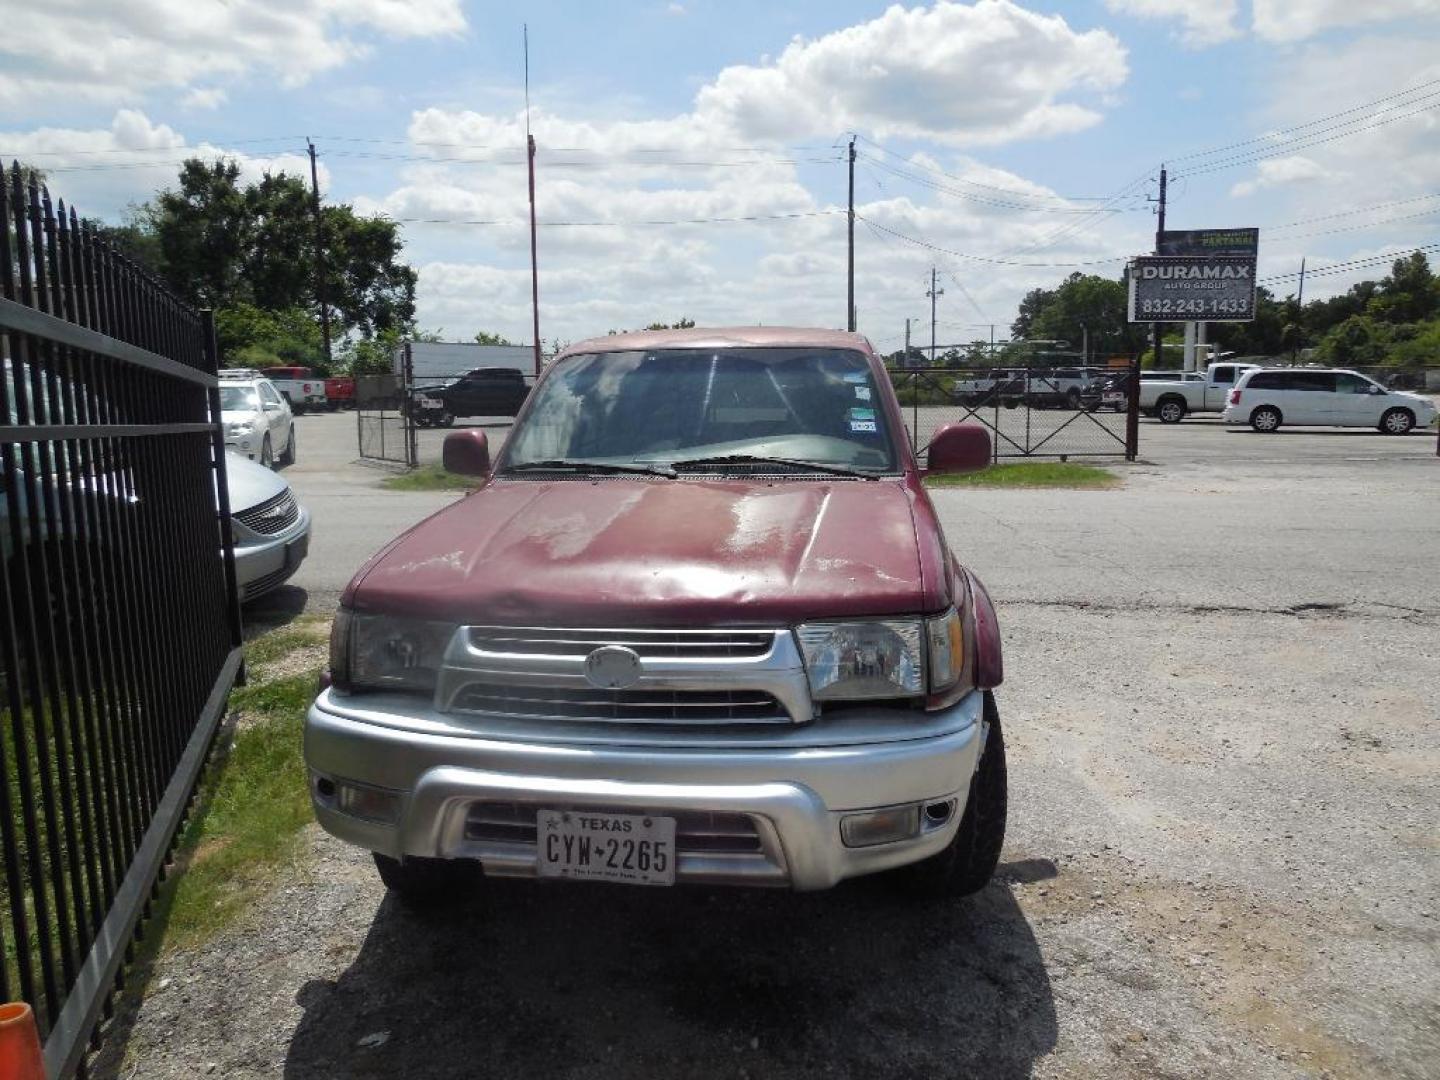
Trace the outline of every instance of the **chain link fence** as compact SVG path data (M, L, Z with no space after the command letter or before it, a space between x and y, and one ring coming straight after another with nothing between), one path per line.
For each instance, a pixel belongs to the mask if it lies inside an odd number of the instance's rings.
M401 378L392 374L357 376L355 380L355 400L359 454L363 459L415 466L418 459L414 429L410 419L409 399Z
M1133 461L1138 453L1137 397L1138 369L1134 364L1121 368L944 368L893 370L890 376L904 413L911 443L918 456L923 454L939 428L951 422L979 423L989 430L996 460L1029 457L1122 457Z

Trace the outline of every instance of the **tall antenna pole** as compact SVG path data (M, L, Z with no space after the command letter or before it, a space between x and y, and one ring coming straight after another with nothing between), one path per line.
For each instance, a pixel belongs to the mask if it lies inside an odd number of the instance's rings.
M523 24L524 44L525 115L527 144L532 284L532 304L534 351L534 370L537 377L541 371L541 347L538 296L537 234L535 200L535 170L536 144L530 129L530 110L528 64L528 24Z
M307 136L307 143L312 183L312 211L314 226L316 295L320 312L324 359L328 371L332 358L330 318L326 287L326 270L323 225L318 187L317 154L313 143Z
M855 300L854 296L855 282L855 257L854 234L855 218L854 199L856 148L853 134L848 151L848 250L847 273L847 330L854 332L856 327Z

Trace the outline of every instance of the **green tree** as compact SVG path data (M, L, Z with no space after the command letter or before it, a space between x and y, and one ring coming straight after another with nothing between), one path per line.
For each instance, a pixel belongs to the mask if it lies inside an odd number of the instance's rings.
M1128 322L1126 286L1121 281L1076 272L1071 274L1055 291L1033 290L1026 298L1044 294L1036 299L1034 312L1026 316L1022 300L1022 316L1015 324L1027 323L1025 337L1031 340L1065 340L1077 349L1087 337L1092 356L1106 353L1131 354L1138 352L1144 345L1146 328Z
M1040 313L1055 298L1055 290L1035 288L1025 294L1019 305L1017 316L1011 326L1011 338L1022 339L1030 337L1033 324Z
M514 344L506 338L501 335L481 330L474 335L474 339L475 343L482 345L509 346Z
M1366 314L1383 322L1396 323L1408 323L1425 321L1440 315L1440 283L1431 271L1424 253L1418 251L1394 261L1390 274L1380 282L1377 290L1366 306Z
M272 312L248 303L239 303L216 311L216 336L222 365L236 367L260 367L284 365L309 366L324 370L321 329L309 311L297 307Z

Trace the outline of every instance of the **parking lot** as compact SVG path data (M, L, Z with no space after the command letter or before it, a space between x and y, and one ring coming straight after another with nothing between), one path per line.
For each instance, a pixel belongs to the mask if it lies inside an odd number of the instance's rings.
M427 920L388 902L368 858L311 828L304 856L247 920L198 952L164 958L130 1036L129 1057L153 1077L627 1076L774 1077L829 1076L1433 1076L1440 1057L1440 712L1435 677L1440 651L1434 436L1224 431L1211 421L1144 426L1141 464L1120 467L1124 486L1112 491L938 491L935 497L951 544L995 594L1006 641L1006 683L998 694L1011 754L1011 825L998 879L970 902L916 907L863 880L826 894L499 886L473 903ZM316 520L311 558L291 586L251 612L252 620L280 622L302 607L327 612L358 562L400 529L455 496L382 491L379 470L352 465L354 420L344 415L304 417L301 462L287 473Z

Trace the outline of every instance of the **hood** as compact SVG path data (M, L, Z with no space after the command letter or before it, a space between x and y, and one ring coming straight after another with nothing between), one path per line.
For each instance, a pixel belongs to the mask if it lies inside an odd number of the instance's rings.
M773 626L820 618L917 613L947 602L927 593L921 558L934 570L933 543L917 543L915 495L903 481L745 481L609 479L600 480L494 481L415 527L378 555L350 584L341 602L356 608L476 624L574 626Z
M280 494L289 487L288 482L272 470L231 452L227 452L225 459L227 490L232 514L251 508Z

